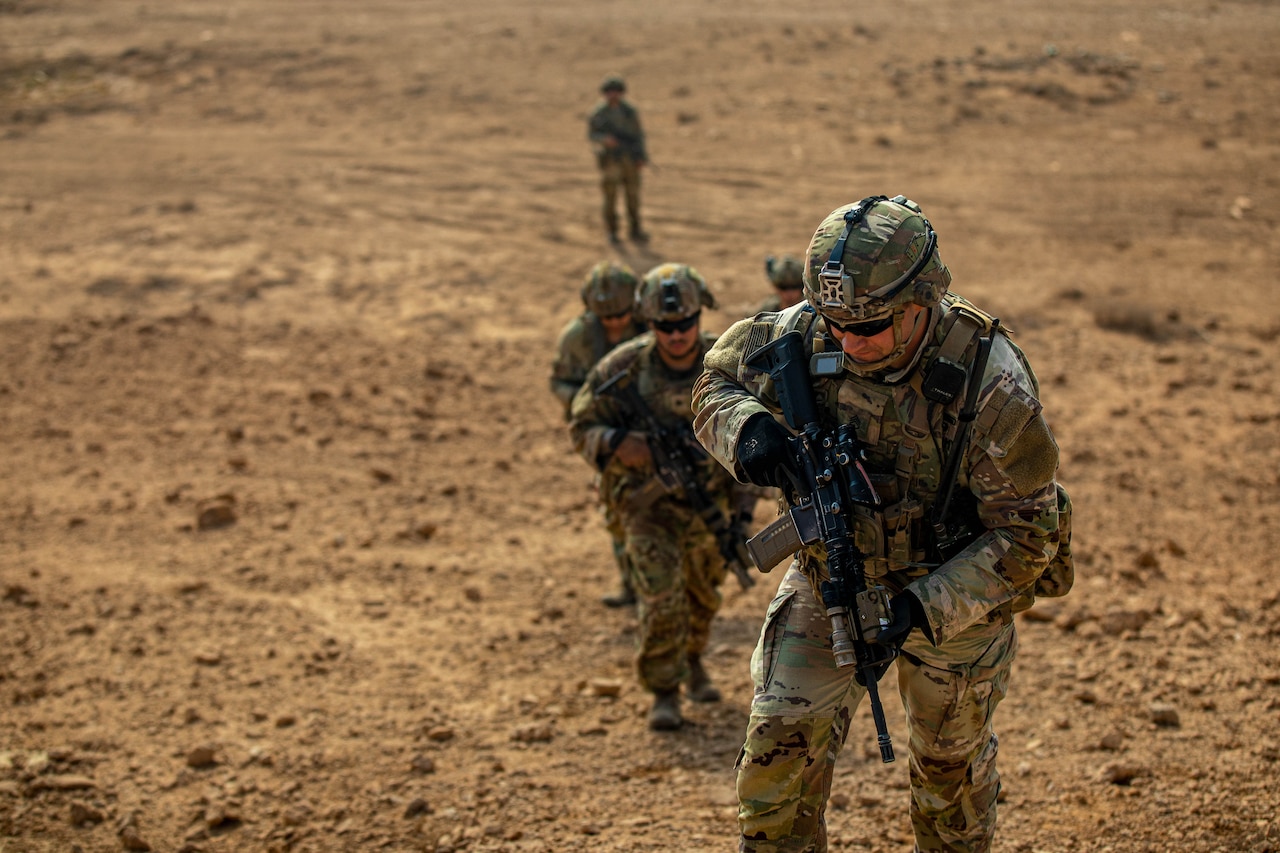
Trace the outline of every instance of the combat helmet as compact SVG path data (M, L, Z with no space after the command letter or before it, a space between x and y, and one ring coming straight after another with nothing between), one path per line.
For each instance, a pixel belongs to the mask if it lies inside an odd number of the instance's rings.
M629 267L610 261L601 261L592 268L585 280L581 290L581 295L585 308L598 317L616 317L633 310L633 306L638 281L636 275Z
M767 257L765 263L765 269L768 279L775 288L791 288L800 289L803 285L803 279L804 265L795 257L788 255L779 260L772 256Z
M717 304L701 275L691 266L674 263L663 263L646 273L636 293L636 314L647 322L667 322L683 320L699 313L703 307L716 308Z
M907 305L936 306L948 288L952 277L938 253L936 234L916 203L900 195L891 199L877 195L833 210L818 227L809 245L804 273L804 295L811 305L829 324L840 328L861 327L863 334L872 334L894 326L895 348L888 356L874 363L854 363L846 358L846 368L862 376L876 372L892 363L906 350L908 335L902 325Z
M600 87L600 92L603 93L614 91L626 93L626 85L624 79L620 76L612 74L605 77L602 81Z

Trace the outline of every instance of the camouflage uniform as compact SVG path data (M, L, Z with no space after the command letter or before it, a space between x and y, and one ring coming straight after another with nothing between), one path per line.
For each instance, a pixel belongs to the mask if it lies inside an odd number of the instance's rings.
M562 330L557 342L557 355L553 363L550 382L552 392L562 401L567 419L573 398L583 383L589 371L614 345L608 342L605 331L598 317L589 310L569 322ZM644 323L634 318L619 344L645 332Z
M643 431L643 425L629 422L614 400L594 390L618 373L629 372L637 390L663 424L688 428L691 422L690 395L702 363L701 355L692 369L676 375L660 360L651 331L615 348L592 369L571 407L571 430L577 450L595 467L606 457L601 486L603 497L619 509L632 581L639 600L640 632L636 665L642 686L654 693L673 692L689 675L689 657L699 655L708 643L712 621L721 604L720 587L727 571L714 537L699 516L680 497L660 491L651 468L633 469L622 466L607 450L609 432L614 429ZM699 466L707 492L727 511L733 479L713 460L705 456ZM714 343L714 337L703 334L699 345L703 354Z
M998 781L992 714L1004 696L1017 643L1011 614L1031 604L1033 587L1053 556L1059 536L1055 482L1057 447L1041 414L1036 378L1010 339L996 335L981 386L979 412L960 470L959 491L973 494L984 532L943 565L928 563L927 521L940 485L943 451L955 435L962 399L946 407L923 399L922 370L936 356L943 337L943 316L961 298L947 293L931 310L932 329L912 362L894 374L862 377L850 372L814 380L815 394L826 424L853 423L868 449L867 467L884 505L878 510L857 507L851 520L856 544L866 556L866 571L895 594L907 589L922 602L927 625L909 634L898 663L898 684L908 719L912 816L918 851L986 851L994 835ZM748 732L737 768L741 851L825 851L824 813L836 760L865 690L832 660L829 622L817 588L827 575L821 545L799 552L771 604L751 663L755 689ZM789 328L803 333L807 352L841 349L813 308L805 302L777 314L765 314L734 324L705 358L706 370L693 391L698 440L740 479L746 477L737 460L738 439L752 414L780 412L771 378L744 365L745 357Z
M630 235L634 239L643 239L645 235L641 225L640 205L641 167L648 162L645 138L637 110L627 100L621 100L615 105L603 99L593 109L588 119L588 138L592 143L601 175L604 223L611 238L616 239L618 230L617 198L620 187L624 194ZM619 91L626 91L622 81L616 78L607 78L601 88L602 93L614 87ZM605 147L608 136L619 143L614 147Z

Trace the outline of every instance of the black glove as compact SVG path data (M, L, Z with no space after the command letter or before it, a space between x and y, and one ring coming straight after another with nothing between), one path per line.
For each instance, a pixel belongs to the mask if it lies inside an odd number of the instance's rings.
M895 651L899 650L913 628L926 626L927 622L922 605L917 597L909 592L903 592L890 599L891 621L889 626L881 631L876 638L875 643Z
M751 417L743 427L737 449L737 461L743 472L752 483L762 486L779 487L787 480L785 470L794 473L794 465L788 441L789 433L768 414L761 413Z
M891 621L888 627L880 631L873 643L868 645L868 652L871 656L871 673L876 683L881 679L897 656L903 644L914 627L927 628L927 622L922 605L917 597L909 592L903 592L893 597L890 601ZM854 675L858 683L865 687L866 683L861 673Z

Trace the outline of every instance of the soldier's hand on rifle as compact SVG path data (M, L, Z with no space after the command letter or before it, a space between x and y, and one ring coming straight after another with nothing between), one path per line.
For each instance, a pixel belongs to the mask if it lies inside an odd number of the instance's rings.
M639 468L651 463L652 455L648 442L643 433L628 432L618 445L613 455L627 468Z
M762 486L779 487L788 480L787 471L795 475L794 462L788 440L789 434L772 416L762 413L750 418L743 428L737 448L737 461L743 472L752 483Z
M896 653L901 647L914 627L923 627L926 623L923 607L918 598L910 592L903 592L893 597L890 601L891 621L889 626L879 632L875 639L876 644L892 649Z

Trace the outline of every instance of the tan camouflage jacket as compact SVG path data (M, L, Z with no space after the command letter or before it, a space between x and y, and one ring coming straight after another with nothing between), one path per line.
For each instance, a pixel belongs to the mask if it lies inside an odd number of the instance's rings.
M693 416L690 404L693 385L702 370L701 357L690 371L676 375L660 361L651 331L617 346L592 368L571 405L570 428L575 448L593 468L602 471L601 497L614 506L625 506L627 495L647 485L654 477L653 468L629 469L614 460L608 450L608 434L614 429L643 432L646 425L627 416L611 397L594 392L600 385L620 373L629 371L639 393L664 427L687 429L693 451L702 458L697 465L703 486L712 497L727 507L730 493L736 489L736 483L727 471L699 448L691 433ZM704 332L701 343L703 354L710 349L716 338ZM602 456L607 460L602 470L600 466Z
M612 347L608 342L604 327L593 312L585 312L565 325L557 341L557 354L552 366L550 382L551 390L562 401L567 419L573 398L581 386L589 371ZM645 324L634 320L620 343L645 332Z
M596 105L588 119L588 136L598 157L604 158L626 154L638 163L646 163L648 159L645 137L637 111L627 100L620 101L617 107L612 107L603 100ZM614 149L606 149L603 142L605 137L610 135L619 141L619 146Z
M913 366L894 385L865 379L848 372L814 380L815 397L828 427L853 421L868 451L867 468L883 504L879 509L856 507L853 528L857 546L866 556L866 573L895 591L910 589L924 605L930 638L939 646L977 622L1008 617L1034 602L1032 587L1055 553L1059 536L1055 479L1059 451L1037 401L1038 385L1020 350L1004 334L996 337L983 378L977 416L960 469L958 486L974 495L983 532L961 552L942 565L927 563L930 512L937 497L944 457L955 434L964 394L946 407L926 401L921 392L922 374L942 343L941 318L949 306L962 299L949 293L934 314L934 329ZM722 335L704 360L706 369L694 389L695 426L699 440L715 458L745 481L736 461L736 449L744 423L755 413L768 412L785 425L770 377L742 364L755 349L792 328L803 333L807 352L840 349L805 302L784 311L738 322ZM816 587L826 576L824 552L820 544L800 553L801 567Z

